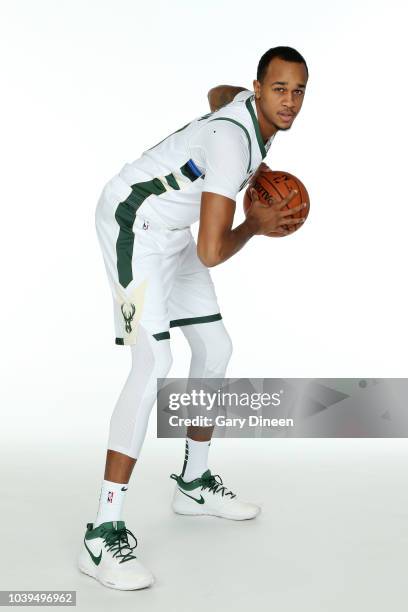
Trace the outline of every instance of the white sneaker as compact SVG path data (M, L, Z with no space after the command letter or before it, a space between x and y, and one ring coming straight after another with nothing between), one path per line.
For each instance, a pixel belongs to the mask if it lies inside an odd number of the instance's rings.
M212 475L209 469L201 477L189 482L185 482L182 477L175 474L171 474L170 478L174 479L177 483L173 499L172 506L173 511L179 514L192 515L211 515L234 520L242 520L255 518L259 513L261 508L255 504L239 501L234 493L226 489L219 475Z
M150 586L154 581L154 577L132 553L137 544L136 538L125 526L124 521L113 521L104 523L93 529L93 523L88 523L82 547L78 559L78 566L81 571L97 580L105 586L116 589L127 590L134 590ZM128 540L129 535L135 540L135 544L131 547Z

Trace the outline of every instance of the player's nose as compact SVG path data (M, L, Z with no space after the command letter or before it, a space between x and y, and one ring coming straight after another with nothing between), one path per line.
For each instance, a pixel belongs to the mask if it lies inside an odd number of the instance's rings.
M295 98L293 93L288 92L283 101L283 105L289 109L287 110L293 110L295 106Z

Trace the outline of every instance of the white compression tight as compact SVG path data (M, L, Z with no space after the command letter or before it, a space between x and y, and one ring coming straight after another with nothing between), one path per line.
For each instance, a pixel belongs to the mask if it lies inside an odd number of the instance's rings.
M145 437L150 413L156 399L157 387L157 378L166 378L172 364L170 340L157 340L140 325L135 345L131 345L132 363L130 372L112 414L109 431L108 448L138 459ZM232 343L221 319L217 321L180 326L190 346L192 353L189 378L223 378L232 352Z

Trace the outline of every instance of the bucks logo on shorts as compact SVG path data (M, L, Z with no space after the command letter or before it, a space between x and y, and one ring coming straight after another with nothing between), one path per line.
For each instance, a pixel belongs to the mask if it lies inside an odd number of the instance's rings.
M131 333L132 329L131 323L133 320L134 316L136 312L136 307L133 303L127 304L129 303L123 303L121 306L121 311L125 321L125 329L127 333Z
M114 304L115 318L116 344L133 344L137 334L138 324L144 309L144 303L145 293L148 283L147 278L138 283L140 284L131 285L129 290L125 290L119 283L115 283Z

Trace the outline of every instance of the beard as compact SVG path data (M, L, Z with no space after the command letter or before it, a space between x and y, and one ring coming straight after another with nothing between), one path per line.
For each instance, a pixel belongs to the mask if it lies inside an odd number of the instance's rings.
M292 122L291 124L286 126L287 125L282 126L274 121L271 121L272 125L275 127L277 131L285 131L289 130L292 126Z

